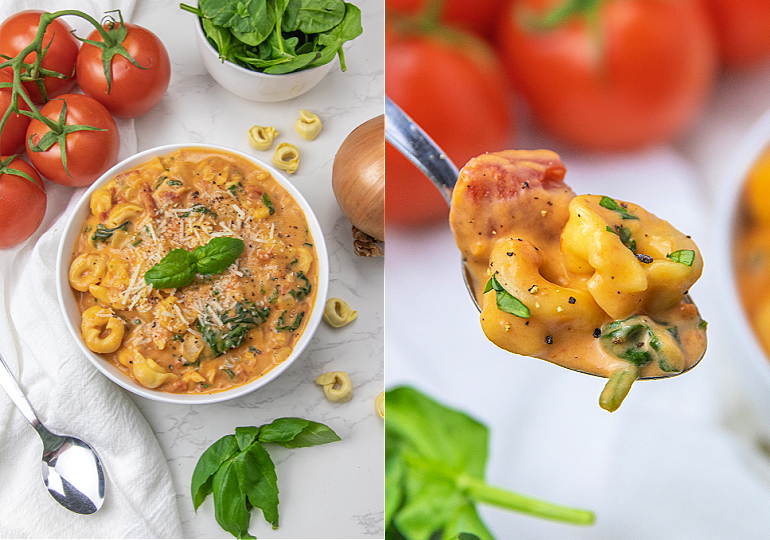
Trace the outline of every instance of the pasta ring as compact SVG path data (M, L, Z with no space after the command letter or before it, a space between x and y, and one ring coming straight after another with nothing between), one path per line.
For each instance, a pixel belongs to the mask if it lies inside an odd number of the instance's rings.
M377 413L381 418L385 419L385 391L379 393L375 400L375 409Z
M347 373L340 371L329 372L319 375L316 380L316 384L322 386L327 399L333 402L347 402L352 398L353 392L353 385Z
M346 325L353 321L357 316L357 311L351 309L345 302L338 298L329 298L326 303L323 315L324 320L333 327L338 328Z
M274 154L272 161L275 166L290 173L294 173L297 169L299 164L300 154L298 149L295 145L284 142L278 145Z
M280 133L272 126L265 127L263 126L256 125L249 129L249 143L254 149L262 151L269 149L275 138Z

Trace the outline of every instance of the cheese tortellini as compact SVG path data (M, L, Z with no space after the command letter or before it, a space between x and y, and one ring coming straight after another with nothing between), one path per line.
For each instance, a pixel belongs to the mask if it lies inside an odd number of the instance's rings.
M506 151L473 158L462 170L453 194L450 218L456 239L471 274L481 307L481 326L486 336L499 347L514 353L536 357L576 370L609 378L599 404L610 412L618 407L635 380L685 371L699 360L706 347L705 324L686 294L702 273L702 256L691 238L637 205L598 195L575 195L563 182L565 170L557 154L546 151Z
M271 147L274 140L279 134L275 127L271 126L262 126L256 125L249 129L249 143L254 149L262 151L269 149Z
M301 110L299 118L295 121L295 131L303 138L310 141L314 140L320 132L322 128L322 123L319 117L315 114L305 110Z
M298 148L294 145L290 143L283 142L278 145L275 152L272 160L274 165L278 168L290 173L294 173L297 169L299 165L300 155Z

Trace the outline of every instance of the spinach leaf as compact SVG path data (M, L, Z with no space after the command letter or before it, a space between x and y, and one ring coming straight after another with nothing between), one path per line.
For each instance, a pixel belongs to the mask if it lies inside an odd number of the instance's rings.
M245 300L237 303L233 311L223 311L218 313L218 317L225 326L221 328L208 324L204 324L199 317L197 321L197 328L204 340L210 347L215 357L220 356L229 350L239 346L243 341L249 330L258 326L266 321L270 314L270 308L256 306L253 301Z
M621 218L624 219L638 220L639 218L635 215L627 211L624 207L619 204L613 199L607 196L602 196L600 200L600 206L607 209L614 211L620 214Z
M544 518L578 524L589 524L594 522L594 514L590 511L565 507L536 499L486 484L484 478L489 432L483 424L461 412L442 405L410 387L403 386L389 390L386 394L387 421L385 426L386 434L385 498L386 537L413 540L431 538L437 534L442 538L493 540L492 536L483 523L476 510L476 503L484 503Z
M530 318L530 313L529 308L521 301L509 293L499 282L496 278L496 273L490 277L485 287L483 293L494 290L496 294L496 304L498 309L521 318Z
M127 231L130 224L128 220L113 228L108 228L104 225L100 223L96 225L96 228L91 240L95 242L105 242L111 238L116 231L120 230Z
M265 519L276 530L279 520L278 510L279 494L275 465L262 442L274 442L289 449L322 444L341 440L331 428L319 423L299 418L281 418L259 427L249 426L236 428L235 434L226 435L210 446L200 457L192 476L191 491L195 511L208 496L213 495L216 520L223 529L237 538L255 538L248 533L252 508L260 508Z
M673 261L678 262L687 266L692 266L695 258L695 252L692 250L678 250L666 255L666 257Z

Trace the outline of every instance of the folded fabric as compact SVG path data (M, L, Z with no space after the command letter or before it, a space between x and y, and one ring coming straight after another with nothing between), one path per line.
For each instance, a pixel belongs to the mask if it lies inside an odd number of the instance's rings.
M107 484L105 504L96 514L85 516L72 513L57 504L45 489L41 474L42 443L34 430L7 397L0 391L0 496L0 536L7 538L175 538L183 536L169 468L153 432L131 399L119 388L98 372L81 353L75 340L67 330L57 299L55 276L57 249L66 220L87 188L72 188L46 182L48 207L42 225L30 239L16 247L0 251L0 352L43 423L53 432L81 437L96 449L105 467ZM134 0L87 1L5 0L0 7L0 20L19 10L32 8L53 11L60 9L80 9L100 21L105 11L120 8L125 20L129 20L134 7ZM133 120L117 120L121 139L120 160L137 152ZM90 31L88 22L69 16L65 19L83 37Z

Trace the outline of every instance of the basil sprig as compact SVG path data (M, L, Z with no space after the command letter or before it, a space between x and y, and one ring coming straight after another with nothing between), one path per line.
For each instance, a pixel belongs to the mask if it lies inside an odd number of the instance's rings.
M529 308L517 298L512 295L499 283L493 274L487 283L483 292L486 293L492 290L496 291L496 303L499 310L503 311L522 318L530 318L530 313Z
M203 452L193 472L191 484L191 496L196 511L209 495L213 495L216 520L223 529L237 538L254 539L248 532L252 507L260 508L265 519L274 529L278 528L279 517L278 513L279 495L275 466L263 443L274 443L285 448L296 448L307 447L339 441L340 437L329 427L321 423L294 417L286 417L258 427L237 427L234 434L225 435Z
M192 282L196 274L211 275L220 273L229 267L241 254L245 247L243 240L230 237L214 237L205 245L196 247L192 252L179 248L172 250L158 263L145 273L144 279L147 284L153 285L156 289L175 288L186 286Z
M387 420L385 424L385 539L424 539L433 538L467 540L493 538L476 509L481 504L552 520L587 525L594 522L596 516L589 510L567 507L537 499L488 484L485 478L490 433L486 426L459 410L450 409L411 387L403 386L388 390L385 397Z

